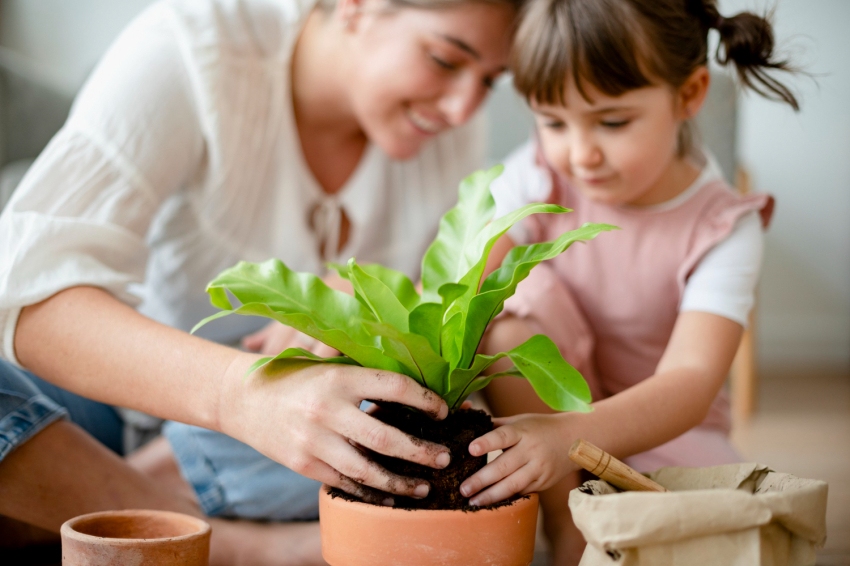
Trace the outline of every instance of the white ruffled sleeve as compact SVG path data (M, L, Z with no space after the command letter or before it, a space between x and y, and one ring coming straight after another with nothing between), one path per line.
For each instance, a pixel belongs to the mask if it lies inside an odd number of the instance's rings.
M764 237L761 220L758 213L754 211L742 217L731 234L707 253L697 266L686 283L679 312L692 311L705 312L725 317L747 328L749 313L755 303L755 293L763 257Z
M167 10L160 3L142 14L114 43L78 97L67 123L33 164L0 218L0 355L15 364L14 335L20 310L73 286L102 287L127 304L138 303L130 287L143 282L148 254L146 239L149 226L165 199L180 189L195 172L203 154L203 139L193 101L191 84L183 66L178 43L169 26Z
M503 174L491 183L491 191L496 204L495 218L499 218L527 204L544 201L549 195L552 189L552 182L550 176L536 162L536 156L537 146L535 140L530 140L513 151L505 160ZM516 244L526 244L530 242L530 237L523 222L518 222L507 233Z

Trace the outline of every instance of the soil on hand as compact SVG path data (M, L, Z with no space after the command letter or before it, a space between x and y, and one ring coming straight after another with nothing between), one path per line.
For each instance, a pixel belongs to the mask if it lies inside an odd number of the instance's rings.
M435 421L421 412L399 404L381 403L381 408L372 416L415 437L445 446L451 451L451 462L447 468L440 470L375 453L369 452L371 459L392 472L402 476L427 480L431 487L428 496L422 500L394 495L395 507L414 509L478 509L469 506L468 499L462 496L459 489L462 482L486 464L486 456L474 457L469 454L468 448L471 441L494 429L491 418L485 411L466 409L455 411L442 421ZM347 497L344 492L333 490L335 496Z

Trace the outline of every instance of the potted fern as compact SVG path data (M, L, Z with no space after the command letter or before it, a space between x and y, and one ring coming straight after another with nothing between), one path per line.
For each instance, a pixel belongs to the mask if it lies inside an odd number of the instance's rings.
M439 424L404 407L384 407L379 418L415 436L446 445L452 452L452 463L441 471L373 453L374 461L398 474L426 479L432 484L428 497L417 500L396 497L396 506L428 510L405 517L403 509L383 508L338 497L323 488L320 505L325 558L332 564L399 564L398 558L378 559L387 549L358 547L365 539L370 545L401 542L415 544L418 536L449 525L449 531L428 539L455 554L448 514L471 510L459 491L460 482L486 464L485 457L472 458L466 449L472 439L492 429L490 418L484 412L461 409L463 400L502 374L526 377L540 398L557 411L590 411L590 391L582 376L563 359L554 342L539 334L509 351L488 355L477 352L485 330L533 267L564 252L573 242L589 240L614 226L589 223L552 241L513 248L494 272L481 281L494 243L516 223L535 213L562 214L570 210L554 204L532 203L494 221L495 204L488 186L503 170L498 166L469 175L460 185L459 203L442 217L437 237L422 258L421 293L406 275L378 264L358 264L355 259L333 267L353 285L354 296L330 288L316 275L291 271L283 262L274 259L258 264L242 262L218 275L206 288L213 305L222 310L197 325L232 314L268 317L296 329L341 352L336 358L320 358L301 348L289 348L276 356L259 359L250 372L276 360L299 357L326 363L353 364L405 374L440 395L450 407L450 416ZM490 533L485 544L500 559L492 564L520 564L506 557L505 543L527 556L517 538L530 539L532 553L537 499L525 497L499 508L511 530L517 524L516 507L523 507L525 534L507 534L494 527L463 526L463 546L469 546L471 530ZM408 521L425 521L427 513L438 513L431 527L414 526L413 532L402 536L369 536ZM343 543L343 554L330 544L339 529L353 529L354 540ZM488 375L484 372L499 359L509 357L515 366L510 371ZM343 506L355 516L333 522L331 506ZM494 513L461 513L463 521L493 519ZM388 523L374 524L364 518L386 515ZM402 563L413 564L408 552Z

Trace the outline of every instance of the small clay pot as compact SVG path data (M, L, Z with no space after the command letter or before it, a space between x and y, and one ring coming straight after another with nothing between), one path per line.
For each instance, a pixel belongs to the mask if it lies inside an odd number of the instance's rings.
M149 510L126 510L92 513L76 517L64 523L61 528L62 566L96 566L142 564L155 564L159 566L208 566L211 528L204 520L174 512Z
M472 511L454 510L410 510L378 506L331 496L327 486L322 487L319 498L320 525L323 557L332 566L469 566L482 563L491 566L528 566L533 560L539 497L534 493L509 505Z

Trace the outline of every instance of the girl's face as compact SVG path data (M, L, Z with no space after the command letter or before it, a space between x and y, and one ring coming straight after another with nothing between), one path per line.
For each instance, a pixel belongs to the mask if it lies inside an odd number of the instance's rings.
M613 205L652 205L669 200L684 190L695 179L696 171L687 161L677 156L678 133L684 120L696 114L703 101L708 85L708 73L697 70L681 89L664 86L651 86L629 91L617 97L607 96L588 84L585 89L590 100L586 100L571 81L565 91L566 106L532 104L542 148L547 161L587 197L595 201Z
M416 155L424 143L445 130L465 123L485 99L494 81L506 68L515 13L508 5L469 2L441 9L390 8L383 0L366 0L346 24L352 40L348 84L351 107L355 117L368 138L393 158L406 159Z

